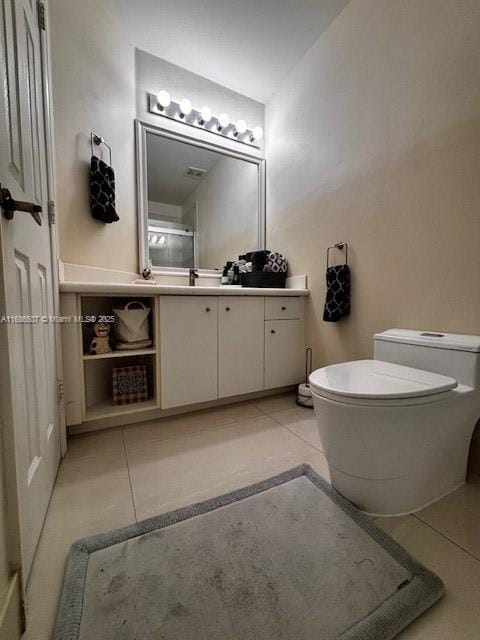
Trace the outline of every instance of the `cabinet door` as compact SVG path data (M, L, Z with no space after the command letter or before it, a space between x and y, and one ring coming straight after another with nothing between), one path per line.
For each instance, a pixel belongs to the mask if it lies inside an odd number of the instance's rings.
M161 408L167 408L192 404L217 399L217 372L218 368L217 357L217 298L200 296L161 296L160 307L161 367Z
M291 385L300 383L304 377L305 343L303 321L299 319L293 320L273 320L265 322L265 389Z
M224 296L219 299L219 397L225 397L258 391L263 389L264 377L264 297L230 297Z

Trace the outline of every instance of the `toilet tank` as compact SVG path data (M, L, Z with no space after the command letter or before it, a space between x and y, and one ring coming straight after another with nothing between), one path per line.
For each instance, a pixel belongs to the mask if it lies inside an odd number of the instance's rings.
M476 336L398 329L392 329L374 336L374 359L408 366L452 377L459 383L475 388L480 386L480 336Z

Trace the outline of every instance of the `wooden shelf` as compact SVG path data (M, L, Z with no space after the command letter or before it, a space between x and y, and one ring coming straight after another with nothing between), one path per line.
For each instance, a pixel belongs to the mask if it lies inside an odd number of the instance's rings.
M87 407L87 411L85 421L89 421L117 416L154 409L160 407L155 399L150 399L146 401L130 404L120 405L116 405L111 402L107 402L99 403L90 407Z
M114 358L131 357L137 356L152 355L156 355L156 347L144 349L120 350L114 351L108 353L95 355L91 355L85 354L82 356L84 361L99 360Z

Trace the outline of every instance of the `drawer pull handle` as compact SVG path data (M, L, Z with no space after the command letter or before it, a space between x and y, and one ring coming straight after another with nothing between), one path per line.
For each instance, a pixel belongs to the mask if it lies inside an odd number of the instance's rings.
M226 307L225 311L226 310L228 313L230 311L230 307Z
M276 332L273 328L271 331L271 334L275 334Z
M210 307L206 307L206 312L210 312L211 311Z

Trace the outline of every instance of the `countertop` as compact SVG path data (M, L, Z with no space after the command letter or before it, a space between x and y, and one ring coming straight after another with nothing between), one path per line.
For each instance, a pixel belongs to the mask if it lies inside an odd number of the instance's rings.
M226 286L203 286L143 284L107 283L64 281L59 284L60 293L87 293L122 294L130 295L134 294L151 295L195 295L204 296L208 295L229 296L287 296L296 297L309 295L309 289L287 288L257 288L243 287L239 288Z

